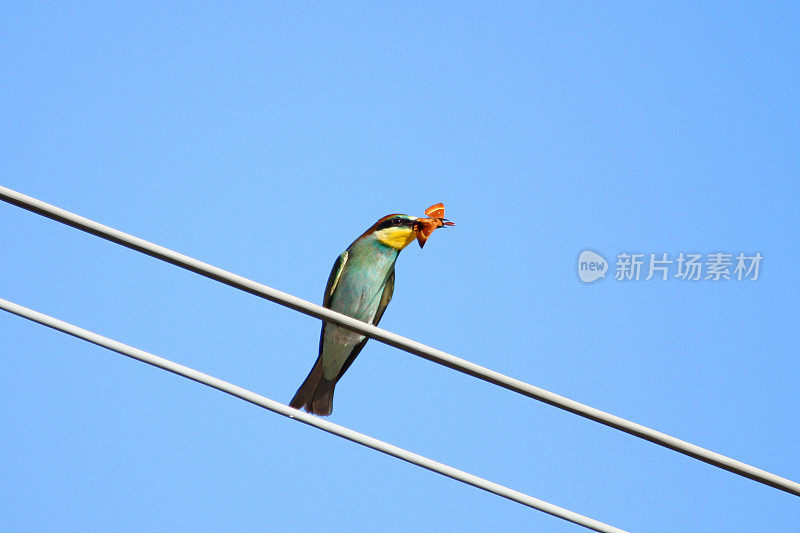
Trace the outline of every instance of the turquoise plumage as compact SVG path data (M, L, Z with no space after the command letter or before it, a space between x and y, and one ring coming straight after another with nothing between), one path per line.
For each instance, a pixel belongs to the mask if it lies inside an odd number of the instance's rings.
M383 217L350 245L337 259L330 274L323 299L323 306L365 322L377 325L392 297L395 277L395 263L401 250L416 238L422 247L434 228L452 224L440 217L432 218L418 218L408 215L394 214ZM329 415L332 411L332 404L335 385L367 342L367 337L334 324L324 322L321 331L318 357L310 373L290 402L290 407L301 408L318 415ZM436 214L443 215L443 207L433 206L437 208Z

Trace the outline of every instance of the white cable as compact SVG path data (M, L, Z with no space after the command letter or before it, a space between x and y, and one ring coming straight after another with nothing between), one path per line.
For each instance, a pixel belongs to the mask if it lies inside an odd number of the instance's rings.
M12 204L154 257L314 317L343 326L387 344L445 366L625 432L713 465L795 495L800 496L800 483L793 481L636 423L597 409L491 370L431 347L269 287L155 244L114 229L4 187L0 186L0 199Z
M124 344L0 298L0 309L138 360L193 380L272 411L357 443L481 489L596 531L605 532L624 532L617 528L522 493L430 459L339 425L295 409L240 387L174 362Z

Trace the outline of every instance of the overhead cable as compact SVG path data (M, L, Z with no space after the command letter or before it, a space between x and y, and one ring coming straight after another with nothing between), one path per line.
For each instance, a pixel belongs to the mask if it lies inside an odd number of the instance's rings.
M110 350L198 382L287 417L397 458L516 502L599 532L624 532L617 528L479 477L323 419L297 410L238 386L166 359L124 344L6 300L0 299L0 308L11 313Z
M772 473L592 407L483 367L450 354L296 297L147 241L112 228L4 187L0 186L0 199L17 206L159 259L319 319L337 324L397 348L445 366L641 438L723 469L795 495L800 496L800 484Z

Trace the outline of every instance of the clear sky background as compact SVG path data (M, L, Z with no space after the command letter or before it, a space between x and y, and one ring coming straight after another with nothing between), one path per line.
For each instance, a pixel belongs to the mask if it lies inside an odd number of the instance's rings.
M797 277L800 182L800 13L793 3L731 3L681 6L555 2L542 4L368 3L102 4L4 2L0 15L0 184L319 304L333 260L354 238L386 213L418 214L440 201L457 227L436 232L422 251L413 243L399 257L395 295L381 326L533 384L799 481L800 380ZM151 367L4 313L0 315L0 516L5 530L276 530L580 531L578 527L372 451ZM634 531L797 531L800 499L372 341L337 386L333 421L600 520ZM287 403L317 357L319 321L8 205L0 204L0 296ZM620 252L763 254L758 281L614 281L613 263ZM577 276L577 256L588 247L612 262L607 278L585 285Z

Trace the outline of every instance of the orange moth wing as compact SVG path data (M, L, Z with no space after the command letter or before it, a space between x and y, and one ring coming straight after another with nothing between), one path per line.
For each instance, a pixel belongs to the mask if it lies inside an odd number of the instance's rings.
M444 218L444 214L445 210L443 203L439 203L429 207L429 208L425 210L425 214L431 218Z

